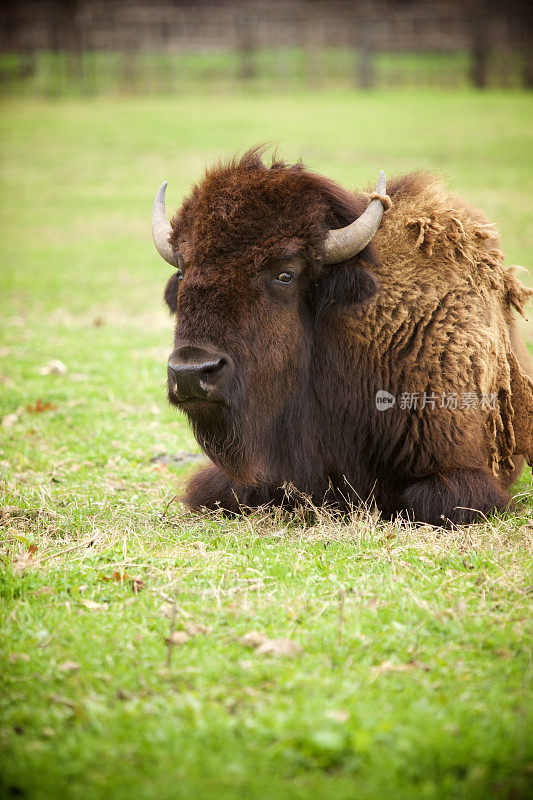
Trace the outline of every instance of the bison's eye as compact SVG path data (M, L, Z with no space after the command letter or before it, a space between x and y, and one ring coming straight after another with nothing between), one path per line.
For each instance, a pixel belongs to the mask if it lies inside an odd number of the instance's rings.
M276 281L277 281L284 284L288 284L292 282L294 276L292 272L285 271L276 276Z
M178 269L176 273L176 277L178 282L178 285L182 281L184 276L182 270L180 269Z

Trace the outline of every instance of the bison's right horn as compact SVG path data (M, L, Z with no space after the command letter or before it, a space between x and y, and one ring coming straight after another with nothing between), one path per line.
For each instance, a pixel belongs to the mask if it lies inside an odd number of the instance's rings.
M361 216L345 228L330 230L326 238L324 264L334 264L351 258L361 251L371 241L380 225L384 210L384 206L381 199L375 198L369 204L367 208ZM377 187L374 194L382 196L386 195L386 178L384 172L380 171Z
M165 195L168 181L164 181L161 185L156 195L153 206L152 223L152 234L154 243L159 254L165 261L175 267L179 267L178 257L173 251L170 245L169 240L172 230L166 216L165 205Z

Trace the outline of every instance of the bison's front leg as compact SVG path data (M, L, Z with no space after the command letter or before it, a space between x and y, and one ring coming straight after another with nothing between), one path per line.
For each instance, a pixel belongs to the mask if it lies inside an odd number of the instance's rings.
M266 489L259 487L246 487L236 483L227 477L223 471L213 464L209 464L194 474L188 482L183 500L189 509L193 511L221 510L231 514L242 514L245 509L261 506L269 502L270 498Z
M495 511L502 511L509 507L510 499L497 479L489 472L479 469L458 469L438 473L410 485L401 494L399 512L413 520L439 526L466 524L477 521Z

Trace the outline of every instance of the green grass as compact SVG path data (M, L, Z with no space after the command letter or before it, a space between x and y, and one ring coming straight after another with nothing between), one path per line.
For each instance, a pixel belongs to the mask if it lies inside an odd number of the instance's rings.
M276 139L282 152L351 186L372 183L380 167L391 173L426 167L449 175L451 187L481 207L498 223L509 263L531 264L531 98L525 94L386 92L377 93L158 99L12 100L2 108L0 418L2 489L0 593L0 795L31 798L264 798L526 798L532 780L530 578L533 511L531 475L518 485L527 509L517 518L492 520L452 533L377 522L364 514L338 523L321 514L313 522L272 514L239 521L189 516L174 497L190 468L151 462L154 454L198 450L184 421L164 400L165 362L171 346L171 324L159 300L168 272L150 243L152 198L162 178L169 178L169 206L175 206L208 161L265 140ZM301 645L292 657L261 655L241 639L253 630ZM39 368L58 358L69 368L65 375L40 375ZM190 632L188 641L168 649L170 630ZM37 399L51 406L35 414ZM532 340L531 323L522 330Z
M138 95L149 93L165 95L198 92L209 94L231 93L239 86L249 92L276 91L305 92L311 89L352 88L358 85L361 55L357 48L323 47L281 47L274 49L257 48L244 56L237 50L175 53L131 52L82 52L77 58L69 52L0 53L0 92L7 95L47 96L106 95L124 92ZM376 53L372 63L372 75L377 87L439 87L451 89L464 88L470 84L471 56L468 52L421 52ZM491 87L520 88L523 84L525 66L521 52L503 53L493 52L488 55L487 80Z

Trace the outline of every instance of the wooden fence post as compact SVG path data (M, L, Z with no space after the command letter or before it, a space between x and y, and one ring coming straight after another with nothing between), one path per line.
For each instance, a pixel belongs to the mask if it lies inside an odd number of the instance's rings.
M471 28L471 79L474 86L479 89L483 89L487 87L488 83L488 64L490 51L489 40L489 20L487 19L488 11L487 4L479 1L472 3L470 24Z

